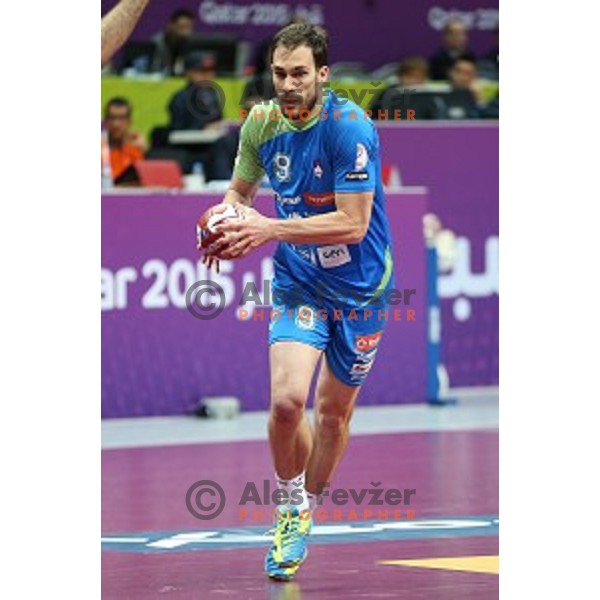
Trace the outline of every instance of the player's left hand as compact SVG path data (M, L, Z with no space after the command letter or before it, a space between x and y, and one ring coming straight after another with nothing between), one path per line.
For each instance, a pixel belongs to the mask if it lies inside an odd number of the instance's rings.
M274 238L274 227L275 219L268 218L251 208L246 208L245 212L245 216L244 220L226 222L217 226L214 230L225 233L219 246L224 249L218 252L219 258L230 260L244 257L251 251Z

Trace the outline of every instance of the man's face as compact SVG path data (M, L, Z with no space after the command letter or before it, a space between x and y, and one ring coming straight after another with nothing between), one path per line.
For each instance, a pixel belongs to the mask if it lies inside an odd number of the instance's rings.
M194 21L188 17L182 16L177 19L173 22L169 24L168 32L172 37L174 39L181 41L188 39L194 32Z
M466 49L468 41L467 31L464 25L459 22L453 22L448 25L444 35L445 44L448 49L458 51L462 51Z
M125 106L110 106L107 112L106 119L106 125L108 133L112 141L119 142L123 140L130 126L130 115L129 108Z
M313 109L321 94L320 83L327 81L329 67L323 66L317 72L312 51L308 46L300 46L292 50L286 48L282 46L278 46L273 53L272 68L274 87L278 97L282 112L289 118L297 121L301 116L301 111Z
M424 69L415 68L410 70L403 74L400 78L400 84L405 87L422 85L427 82L428 74L426 70Z
M477 71L475 66L471 61L458 60L450 71L450 80L453 86L457 88L470 88L477 78Z
M216 71L214 69L199 68L187 69L187 77L189 82L195 85L199 85L204 82L209 81L214 79L216 75Z

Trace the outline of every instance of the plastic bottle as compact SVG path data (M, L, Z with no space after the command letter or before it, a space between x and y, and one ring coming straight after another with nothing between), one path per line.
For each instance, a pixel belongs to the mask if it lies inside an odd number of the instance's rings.
M108 139L108 132L103 128L101 136L101 190L109 190L114 187L110 160L110 151Z

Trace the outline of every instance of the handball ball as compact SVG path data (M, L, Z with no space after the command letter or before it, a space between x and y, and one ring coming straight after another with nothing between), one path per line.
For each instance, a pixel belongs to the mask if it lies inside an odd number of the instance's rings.
M214 230L216 226L228 221L244 219L244 215L239 209L232 205L222 203L208 209L199 219L196 226L197 242L197 247L211 253L216 249L215 243L224 235Z

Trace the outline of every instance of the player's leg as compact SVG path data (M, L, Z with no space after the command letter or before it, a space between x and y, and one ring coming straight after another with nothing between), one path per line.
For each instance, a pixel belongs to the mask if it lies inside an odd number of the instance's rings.
M349 438L349 426L354 406L362 385L372 367L382 334L383 324L378 318L378 311L368 310L344 311L344 318L336 322L331 340L327 347L317 385L315 397L315 423L313 449L306 472L306 489L311 500L316 501L325 484L330 482L333 474L348 444ZM357 313L354 319L350 318L350 312Z
M326 360L324 359L319 376L315 396L315 409L314 442L306 473L306 491L315 497L322 492L322 485L330 480L348 444L349 438L349 425L356 399L360 390L360 386L351 386L342 382L335 376Z
M305 471L312 446L312 436L305 412L305 408L314 371L322 351L310 345L293 341L279 341L270 346L271 394L271 402L268 427L270 445L275 469L278 478L284 480L292 480Z
M270 330L271 402L269 421L269 436L279 490L286 490L289 501L279 507L280 517L274 530L273 543L265 559L265 569L270 578L288 580L292 578L307 555L306 538L313 523L307 511L309 506L304 479L306 465L312 449L312 435L305 413L305 407L315 369L329 338L328 323L316 320L316 308L306 305L295 307L288 312L287 307L278 307L284 317L271 323Z

